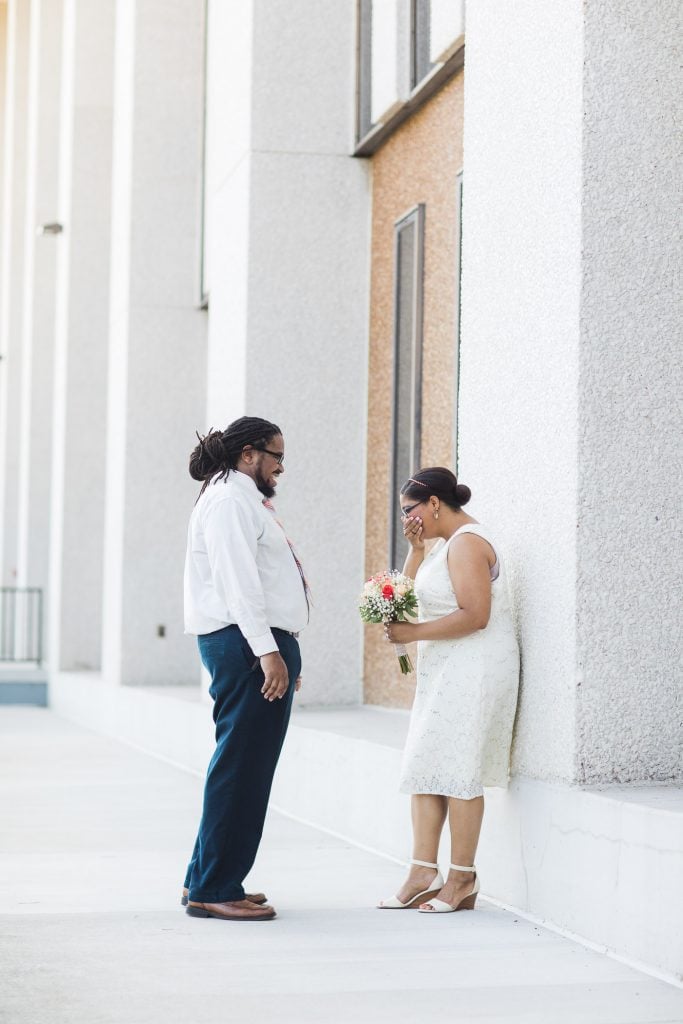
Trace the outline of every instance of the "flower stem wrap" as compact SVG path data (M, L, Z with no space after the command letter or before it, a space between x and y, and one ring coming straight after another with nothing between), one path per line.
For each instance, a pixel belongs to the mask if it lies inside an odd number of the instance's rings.
M399 644L394 644L394 649L398 659L402 674L407 674L413 671L413 667L405 645Z

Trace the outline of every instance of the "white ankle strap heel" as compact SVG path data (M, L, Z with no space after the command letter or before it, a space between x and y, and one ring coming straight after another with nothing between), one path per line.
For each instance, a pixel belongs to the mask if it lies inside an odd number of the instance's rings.
M428 868L432 868L436 870L436 875L430 888L419 893L406 903L401 902L396 896L390 898L382 901L378 905L378 909L410 909L416 907L421 903L427 902L439 892L443 886L444 880L436 863L426 862L415 859L411 859L410 864Z
M470 910L474 909L477 896L480 890L480 882L474 865L468 866L450 864L450 869L455 871L468 872L473 872L475 876L473 888L469 894L462 898L457 905L452 905L442 900L436 898L432 898L422 902L427 903L425 907L419 907L418 911L422 913L448 913L460 910Z

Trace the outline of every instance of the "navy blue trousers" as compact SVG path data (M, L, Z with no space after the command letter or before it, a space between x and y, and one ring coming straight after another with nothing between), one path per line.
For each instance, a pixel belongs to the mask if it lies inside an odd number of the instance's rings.
M216 748L208 769L204 793L202 818L185 881L190 900L200 902L236 901L244 898L243 881L253 865L261 839L273 777L288 726L295 682L302 668L298 640L283 630L273 628L272 633L289 672L289 687L283 698L267 701L260 692L265 678L259 663L238 627L233 625L197 638L201 659L211 677L210 694L213 700Z

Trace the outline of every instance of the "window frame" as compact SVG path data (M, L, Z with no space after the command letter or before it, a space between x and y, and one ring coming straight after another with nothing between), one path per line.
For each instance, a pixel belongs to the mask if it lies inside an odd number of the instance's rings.
M411 92L418 88L423 81L430 75L435 66L430 59L431 0L410 0L410 88ZM426 45L427 63L426 70L420 68L419 53L419 48L424 46L424 38L426 28Z
M453 462L456 478L459 474L459 435L458 431L459 419L461 350L461 333L462 311L461 286L462 282L463 190L463 170L462 167L456 176L456 222L458 233L455 249L456 253L455 270L455 324L454 337L455 343L454 366L454 397L452 441L453 447Z
M356 143L370 133L374 126L372 120L372 14L373 0L356 0L356 72L355 139Z
M372 122L372 10L373 0L356 0L356 51L354 124L355 138L351 153L357 159L371 156L418 110L430 101L432 97L463 69L465 49L464 36L455 41L451 51L444 55L443 61L432 64L429 73L412 88L407 98L397 104L384 121ZM407 46L409 65L413 63L414 46L411 37ZM410 66L404 71L408 86L412 76ZM413 0L411 0L410 12L412 21Z
M200 223L199 232L199 249L197 291L196 307L200 310L207 310L209 305L209 290L207 278L207 258L206 254L207 236L207 165L208 105L209 13L210 0L204 0L203 7L203 69L201 127L199 214Z
M403 481L398 479L397 457L399 364L401 279L400 252L399 244L401 231L409 224L415 224L415 240L412 281L413 293L413 320L411 332L411 429L409 446L411 467L409 473L418 469L421 452L422 416L422 373L424 330L424 272L426 205L419 202L394 222L392 365L392 392L391 456L389 511L389 568L401 569L402 565L394 565L395 557L398 552L399 530L399 517L397 513L397 498L398 488Z

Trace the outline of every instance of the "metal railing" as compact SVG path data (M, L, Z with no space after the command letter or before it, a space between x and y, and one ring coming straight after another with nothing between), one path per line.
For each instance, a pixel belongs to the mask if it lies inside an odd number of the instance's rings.
M43 629L43 593L41 588L33 587L20 588L12 587L0 587L0 662L27 662L41 664L43 657L42 641Z

